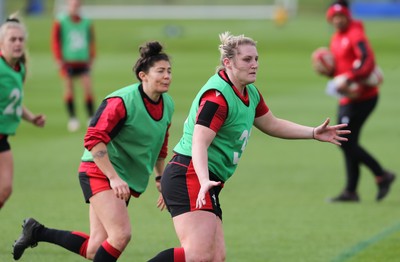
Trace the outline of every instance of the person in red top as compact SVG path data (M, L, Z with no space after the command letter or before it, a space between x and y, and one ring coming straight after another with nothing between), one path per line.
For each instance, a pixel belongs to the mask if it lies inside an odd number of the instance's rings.
M352 18L348 5L346 1L336 1L328 9L326 15L327 20L335 29L330 44L330 49L334 57L335 65L333 77L342 76L344 80L336 86L336 91L340 94L338 114L338 120L339 124L346 123L351 133L347 135L348 141L340 147L343 152L345 162L347 178L346 185L343 191L337 196L330 200L334 202L348 201L355 202L359 202L359 197L357 193L357 187L359 180L361 163L366 165L374 174L378 188L376 199L378 201L382 200L387 194L395 178L393 173L383 169L381 165L359 142L361 130L365 122L377 105L379 90L378 86L372 86L365 84L365 79L372 73L376 66L375 56L364 30L363 23Z
M95 48L94 27L90 20L85 17L81 16L79 12L81 4L81 0L67 0L67 4L68 8L67 13L61 13L54 22L52 30L52 49L54 57L60 70L61 75L64 81L64 101L68 112L69 120L67 127L69 131L74 132L78 130L80 126L79 120L76 115L76 111L74 97L74 78L81 78L84 91L85 104L89 120L93 117L94 111L94 97L90 72L95 56Z

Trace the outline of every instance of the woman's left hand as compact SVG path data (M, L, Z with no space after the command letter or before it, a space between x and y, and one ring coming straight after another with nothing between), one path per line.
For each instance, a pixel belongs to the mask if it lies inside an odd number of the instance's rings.
M32 120L32 123L36 126L40 127L44 127L46 121L46 117L44 115L40 114L41 115L35 115Z
M159 210L162 211L165 209L166 205L163 198L162 194L160 192L157 202L157 208L161 209Z
M328 126L331 119L327 118L324 122L324 123L317 127L313 129L313 138L320 141L333 143L333 144L337 145L341 145L341 141L347 141L348 139L344 137L341 136L343 135L349 134L352 132L349 130L343 130L341 129L347 126L347 124L341 124L330 126Z

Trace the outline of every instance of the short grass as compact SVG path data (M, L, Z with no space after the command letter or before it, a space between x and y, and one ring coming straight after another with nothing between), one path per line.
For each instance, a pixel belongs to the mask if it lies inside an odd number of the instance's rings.
M369 262L378 261L399 261L400 195L397 182L388 197L380 204L375 201L376 188L371 172L363 167L359 190L362 200L360 204L330 204L325 200L340 192L344 183L344 168L340 151L336 146L312 141L289 141L268 137L254 129L248 146L237 171L221 193L228 262L300 261L309 262L334 261ZM109 92L136 81L130 69L137 57L138 45L148 40L158 40L164 43L167 51L172 57L174 81L170 91L177 105L171 132L170 150L181 136L182 125L191 101L197 91L213 72L218 63L218 34L227 30L235 34L245 34L257 40L260 59L260 67L257 84L275 115L308 125L317 126L328 116L335 122L336 100L324 94L325 79L316 75L311 69L310 56L312 50L328 43L331 31L322 15L301 14L283 27L277 27L270 21L95 21L97 37L98 55L93 72L97 103ZM30 72L25 88L25 104L33 111L46 113L48 122L44 129L38 129L26 123L21 124L16 136L10 139L15 159L14 194L0 213L0 261L12 261L11 246L20 233L23 218L33 216L48 226L62 229L88 231L88 206L84 203L77 176L77 169L82 151L84 130L73 134L66 132L67 119L61 97L62 89L60 80L50 52L50 40L51 17L27 17L25 21L29 30ZM398 82L400 73L399 56L400 39L393 33L400 31L398 21L367 21L366 26L378 60L385 73L385 82L378 107L365 127L362 138L363 143L381 162L383 166L395 171L400 171L398 154L400 131L398 116L400 111ZM138 199L132 200L129 207L133 229L133 239L119 261L146 261L161 250L178 245L169 214L156 209L156 189L151 183L147 192ZM37 248L27 250L21 261L43 262L85 261L79 257L53 245L41 243ZM86 121L81 92L77 86L78 110L81 121ZM176 35L166 34L171 28L180 34Z

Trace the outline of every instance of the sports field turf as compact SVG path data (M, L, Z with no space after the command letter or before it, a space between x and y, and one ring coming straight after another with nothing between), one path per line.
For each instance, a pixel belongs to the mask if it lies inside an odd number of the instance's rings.
M302 262L349 261L353 262L400 261L400 205L399 180L395 183L388 197L380 203L375 202L376 188L370 171L363 167L359 190L361 204L332 204L325 201L340 192L344 183L344 169L341 153L335 145L311 141L287 141L265 136L255 129L236 173L226 185L220 196L223 211L228 262ZM170 92L175 101L176 107L170 141L171 150L180 137L183 122L192 99L196 92L214 71L219 59L218 47L218 34L227 30L235 34L244 34L258 41L260 68L256 84L276 116L313 126L319 125L327 116L336 121L336 100L324 94L325 79L316 75L311 69L310 54L316 48L327 44L331 32L322 15L300 15L279 29L270 21L109 21L95 20L98 54L93 73L97 104L107 93L136 81L131 69L137 57L138 45L148 40L160 40L172 58L174 80ZM12 261L11 246L20 233L22 219L31 215L47 226L69 230L88 231L88 206L84 203L77 177L77 169L82 151L84 130L71 134L66 131L66 116L61 96L61 83L50 52L51 17L26 17L25 21L29 31L29 74L25 88L25 103L33 112L46 114L48 122L43 130L25 123L21 125L16 136L9 139L14 153L15 167L14 193L0 213L0 261ZM400 145L399 98L400 54L399 21L366 21L366 27L378 61L386 74L378 107L366 125L362 137L365 147L374 153L384 166L400 174L399 150ZM139 200L133 199L129 206L134 236L119 261L145 261L164 249L178 245L169 214L156 209L156 191L153 182ZM20 261L43 262L85 261L84 259L53 245L41 243L37 248L28 249ZM78 87L78 110L81 121L86 121L81 91ZM172 29L178 35L166 35Z

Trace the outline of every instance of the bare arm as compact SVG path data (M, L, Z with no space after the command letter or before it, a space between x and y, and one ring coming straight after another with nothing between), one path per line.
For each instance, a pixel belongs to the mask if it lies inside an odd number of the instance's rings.
M208 148L216 135L214 131L207 127L200 125L196 124L194 128L192 143L192 158L193 164L201 186L196 203L196 207L201 208L205 203L205 196L209 189L220 184L220 182L210 181L209 177L208 160Z
M154 170L155 177L157 177L162 176L164 169L165 163L165 159L163 158L158 158L155 165Z
M287 139L314 139L325 142L329 142L337 145L341 145L340 141L347 141L347 138L341 137L341 135L348 134L351 132L348 130L340 130L348 125L347 124L343 124L331 126L328 125L330 121L328 117L320 126L316 127L312 127L301 125L284 119L276 118L270 110L269 112L260 117L256 118L254 122L254 125L263 132L269 135L280 138Z
M31 112L24 106L22 108L22 118L27 121L35 125L35 126L42 127L45 125L45 120L46 122L45 116L41 114L37 115L36 115Z
M161 177L163 173L165 165L165 159L163 158L158 158L155 165L154 169L155 177ZM163 198L161 194L161 186L160 179L156 179L156 186L159 192L160 192L157 202L157 206L161 211L165 209L165 204Z
M254 125L263 132L271 136L287 139L309 139L313 138L313 127L309 127L297 124L293 122L275 117L271 111L271 110L262 116L255 119Z
M110 185L114 192L116 196L121 199L128 200L130 196L130 190L126 182L121 179L115 170L110 161L107 150L106 144L102 143L98 143L92 148L91 152L95 163L99 168L107 177L110 181Z

